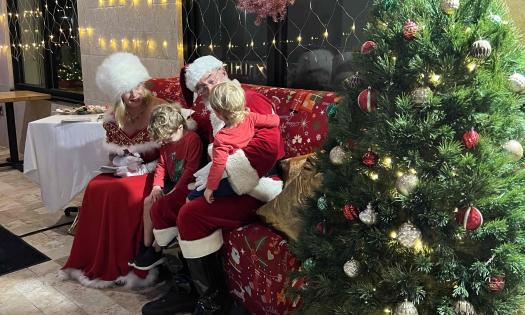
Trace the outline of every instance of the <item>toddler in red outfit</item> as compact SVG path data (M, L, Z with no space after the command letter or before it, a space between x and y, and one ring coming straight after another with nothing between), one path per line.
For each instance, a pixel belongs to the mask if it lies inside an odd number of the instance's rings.
M182 115L180 105L176 104L161 104L153 111L148 128L151 138L161 144L159 157L154 175L152 192L144 201L143 219L144 223L144 246L136 257L128 264L140 270L149 270L165 261L159 245L153 243L153 225L150 214L150 209L160 203L182 206L189 191L187 187L194 180L193 175L200 167L202 154L202 143L199 137L194 131L188 130L185 117ZM164 206L161 210L155 207L156 211L172 211Z
M234 81L220 83L213 87L210 93L209 100L211 106L218 118L225 122L225 126L215 135L213 144L212 159L212 165L208 176L206 188L203 193L204 197L208 203L212 203L215 196L223 196L230 195L234 193L226 179L221 180L228 157L236 151L245 148L253 137L255 132L255 128L269 128L279 126L280 119L277 114L264 115L247 111L245 105L246 103L245 94L239 83ZM190 200L195 198L203 192L193 191L188 198ZM219 188L220 194L214 192Z

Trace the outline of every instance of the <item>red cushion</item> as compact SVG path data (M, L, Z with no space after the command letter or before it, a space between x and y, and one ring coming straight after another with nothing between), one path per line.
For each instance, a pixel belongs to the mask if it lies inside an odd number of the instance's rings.
M145 85L154 95L169 102L176 102L180 103L184 107L188 108L186 102L184 99L180 86L179 77L173 77L171 78L163 78L151 79L146 82Z
M288 276L289 272L298 270L300 263L289 250L286 240L270 228L259 224L252 224L225 233L223 251L225 259L225 268L228 276L227 280L231 295L238 299L251 312L255 314L283 314L290 313L297 305L297 301L291 301L285 294L285 289L291 282Z

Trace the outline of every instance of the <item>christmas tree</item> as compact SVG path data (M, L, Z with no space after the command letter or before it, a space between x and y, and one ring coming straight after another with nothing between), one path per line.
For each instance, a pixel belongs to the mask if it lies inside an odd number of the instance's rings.
M303 263L296 277L305 283L291 292L302 296L303 303L298 312L310 314L433 314L516 314L525 304L525 174L522 143L525 135L524 93L525 79L525 49L519 44L518 35L501 0L379 0L374 3L367 31L368 40L363 44L355 65L358 73L346 79L344 97L330 121L329 137L318 157L318 169L325 174L323 187L301 212L305 228L293 250Z

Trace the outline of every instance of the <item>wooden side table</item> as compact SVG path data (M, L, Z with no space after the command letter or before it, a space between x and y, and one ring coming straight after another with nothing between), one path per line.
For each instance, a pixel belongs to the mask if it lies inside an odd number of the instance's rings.
M51 99L51 95L30 91L12 91L10 92L0 92L0 103L5 103L7 128L9 143L10 157L8 162L0 164L0 166L10 166L20 171L23 171L23 161L19 161L18 150L14 110L13 106L13 102L18 102L42 100L47 100Z

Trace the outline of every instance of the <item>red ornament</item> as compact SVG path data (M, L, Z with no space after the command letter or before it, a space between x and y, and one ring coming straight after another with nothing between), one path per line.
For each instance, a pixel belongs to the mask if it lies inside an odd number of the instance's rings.
M359 214L358 209L352 204L347 204L343 206L343 213L346 219L350 221L352 221L358 218Z
M404 25L402 30L403 36L406 40L410 40L414 39L417 34L417 33L419 30L418 25L414 22L410 20L408 20Z
M483 217L481 212L477 208L470 206L472 207L463 208L458 210L455 215L456 222L461 225L466 229L471 231L477 229L482 225L483 221Z
M377 107L377 98L375 94L371 89L371 87L368 87L368 88L362 91L358 96L358 104L360 108L363 112L370 112L374 111Z
M471 149L475 147L478 143L480 135L472 128L471 130L464 133L463 136L463 144L464 144L466 148Z
M368 151L364 153L362 157L362 164L368 167L372 167L376 165L378 161L379 158L378 155L373 152L369 149Z
M361 53L365 55L369 54L369 53L377 47L377 44L373 41L369 40L369 41L364 42L361 47Z
M496 275L498 276L493 276L489 278L488 283L488 287L491 292L499 292L503 290L505 285L505 276L503 275Z
M316 232L321 235L325 235L327 232L325 221L322 221L317 224L315 228Z

